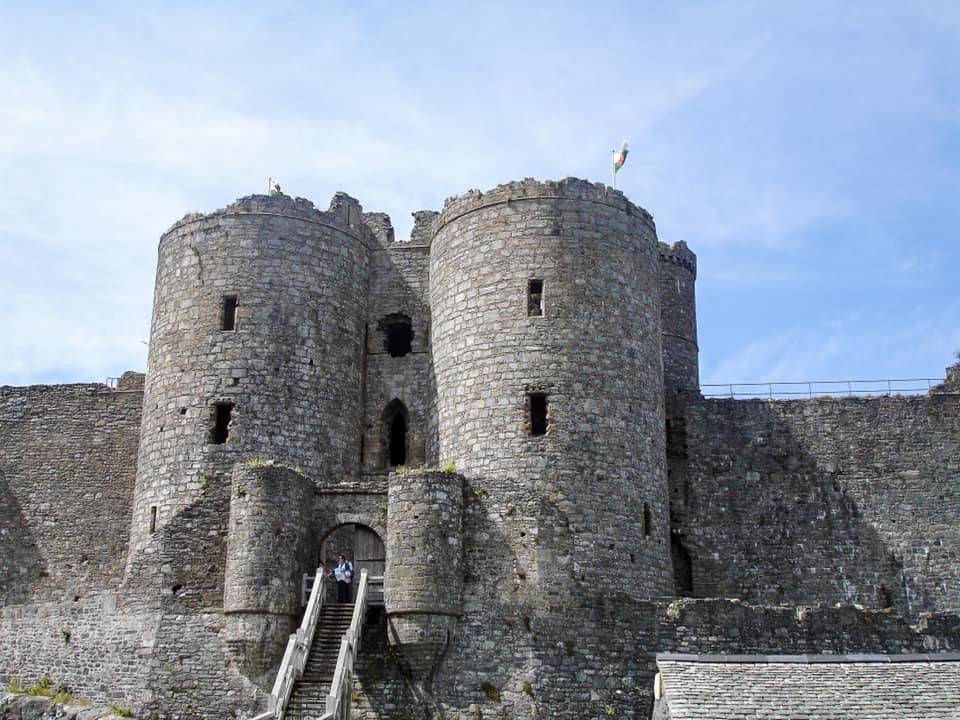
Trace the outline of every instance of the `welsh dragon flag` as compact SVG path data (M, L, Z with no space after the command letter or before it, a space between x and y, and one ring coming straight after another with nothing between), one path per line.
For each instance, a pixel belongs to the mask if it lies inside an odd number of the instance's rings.
M618 172L621 169L625 162L629 151L627 141L623 141L622 145L619 151L613 150L613 165L614 173Z

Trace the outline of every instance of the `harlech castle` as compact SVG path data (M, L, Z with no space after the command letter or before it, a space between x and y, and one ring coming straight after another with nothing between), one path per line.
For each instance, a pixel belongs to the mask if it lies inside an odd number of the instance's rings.
M791 717L960 718L960 365L926 395L768 400L709 399L700 393L695 304L696 257L684 242L660 243L650 214L607 186L570 178L555 182L520 181L448 199L441 212L417 211L410 241L395 241L390 219L339 193L326 211L282 194L249 196L212 213L187 215L160 237L147 373L127 373L115 383L0 388L0 681L12 689L44 678L91 702L119 706L142 718L364 718L369 720ZM339 604L326 572L341 552L354 561L353 603ZM13 694L6 694L0 717L19 717ZM835 714L812 714L815 702L832 705Z

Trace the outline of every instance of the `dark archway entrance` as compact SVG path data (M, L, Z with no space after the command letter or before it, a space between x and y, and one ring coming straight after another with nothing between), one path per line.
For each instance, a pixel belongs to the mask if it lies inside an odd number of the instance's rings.
M339 554L345 554L353 565L356 580L358 581L362 570L366 570L370 581L370 594L369 599L372 604L383 604L382 581L385 569L385 546L383 541L375 531L367 526L357 523L349 523L339 526L329 533L321 544L320 564L327 570L335 565Z

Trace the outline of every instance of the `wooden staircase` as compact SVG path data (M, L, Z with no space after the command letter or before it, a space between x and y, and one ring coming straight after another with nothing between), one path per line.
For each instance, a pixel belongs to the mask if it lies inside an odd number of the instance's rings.
M308 720L320 718L326 711L326 702L335 670L343 636L349 630L354 609L354 604L331 604L322 606L319 620L301 678L296 681L285 716L289 720Z

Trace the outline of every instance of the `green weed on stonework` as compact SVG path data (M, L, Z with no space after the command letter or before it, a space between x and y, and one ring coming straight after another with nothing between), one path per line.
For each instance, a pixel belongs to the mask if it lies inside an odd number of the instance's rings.
M60 684L54 687L54 683L46 673L31 685L24 685L15 677L11 677L4 688L9 693L52 698L54 702L62 704L87 705L87 701L75 697L64 684Z
M490 701L500 702L500 691L496 686L489 682L484 681L481 685L481 689Z

